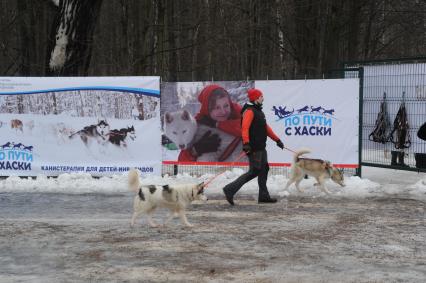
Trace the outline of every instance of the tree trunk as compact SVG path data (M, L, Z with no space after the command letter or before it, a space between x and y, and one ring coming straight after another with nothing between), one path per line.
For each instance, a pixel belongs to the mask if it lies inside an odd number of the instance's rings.
M375 17L376 17L377 11L375 6L375 1L370 1L369 6L368 13L368 17L366 25L366 30L364 33L364 42L363 47L364 45L363 54L363 60L365 60L369 57L371 50L370 51L371 38L373 22Z
M363 4L360 0L353 0L351 1L350 10L350 23L349 27L348 46L348 51L346 60L353 60L357 59L359 42L358 38L360 29L360 18L361 8Z
M50 41L55 44L48 49L50 53L48 66L46 71L47 75L66 76L87 76L91 57L92 43L93 33L102 2L102 0L92 0L88 1L82 0L60 0L59 12L54 23L54 40Z
M176 44L174 28L176 23L175 18L175 13L174 15L175 8L174 6L176 2L173 0L167 0L167 26L166 24L167 29L169 48L171 51L169 55L168 64L168 80L173 82L178 81L178 58L176 48Z

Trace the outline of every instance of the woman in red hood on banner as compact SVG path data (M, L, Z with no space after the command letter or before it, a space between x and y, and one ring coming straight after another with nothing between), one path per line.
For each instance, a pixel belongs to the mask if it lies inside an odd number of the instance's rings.
M229 93L221 86L214 84L205 87L199 94L198 99L201 104L200 112L195 117L198 124L202 124L212 128L216 128L228 134L236 137L234 142L224 151L231 153L239 143L241 139L241 111L242 107L237 103L232 102ZM178 161L196 161L198 156L203 153L218 151L217 150L220 144L220 138L215 134L208 136L208 131L204 136L208 145L206 144L204 151L200 154L194 147L180 151Z

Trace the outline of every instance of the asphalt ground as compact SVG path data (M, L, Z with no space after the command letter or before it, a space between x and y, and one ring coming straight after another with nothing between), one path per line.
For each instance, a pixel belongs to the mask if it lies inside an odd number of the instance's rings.
M140 219L134 228L130 228L133 194L111 195L89 194L73 195L50 193L0 193L0 282L251 282L426 282L426 230L425 215L426 203L418 200L399 198L379 198L345 199L301 197L283 198L276 204L259 204L250 198L240 197L233 208L220 195L205 203L194 203L188 210L188 220L195 226L191 228L183 227L176 218L168 227L149 228L145 219ZM160 210L153 216L159 222L166 217L166 210Z

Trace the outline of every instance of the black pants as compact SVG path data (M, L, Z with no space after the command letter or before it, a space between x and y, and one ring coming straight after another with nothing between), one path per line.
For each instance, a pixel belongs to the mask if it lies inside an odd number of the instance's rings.
M243 185L251 180L256 177L258 177L258 181L259 191L258 199L261 200L269 199L270 197L266 184L269 170L269 168L266 149L260 151L252 152L249 156L249 171L239 177L234 181L225 186L224 189L225 190L233 195L235 195Z

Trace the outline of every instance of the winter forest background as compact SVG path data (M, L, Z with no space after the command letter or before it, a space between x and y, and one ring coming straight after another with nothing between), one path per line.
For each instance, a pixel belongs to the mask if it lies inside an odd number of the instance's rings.
M167 81L202 81L211 80L282 79L330 77L334 70L342 68L342 62L351 61L423 56L426 54L426 1L418 0L203 0L196 1L190 0L90 0L1 0L0 5L0 76L105 76L156 75Z
M155 117L158 98L135 93L102 91L82 91L51 92L34 95L4 95L0 96L0 113L31 114L47 115L52 114L56 115L61 114L66 114L73 117L99 117L121 119L130 119L145 120Z

